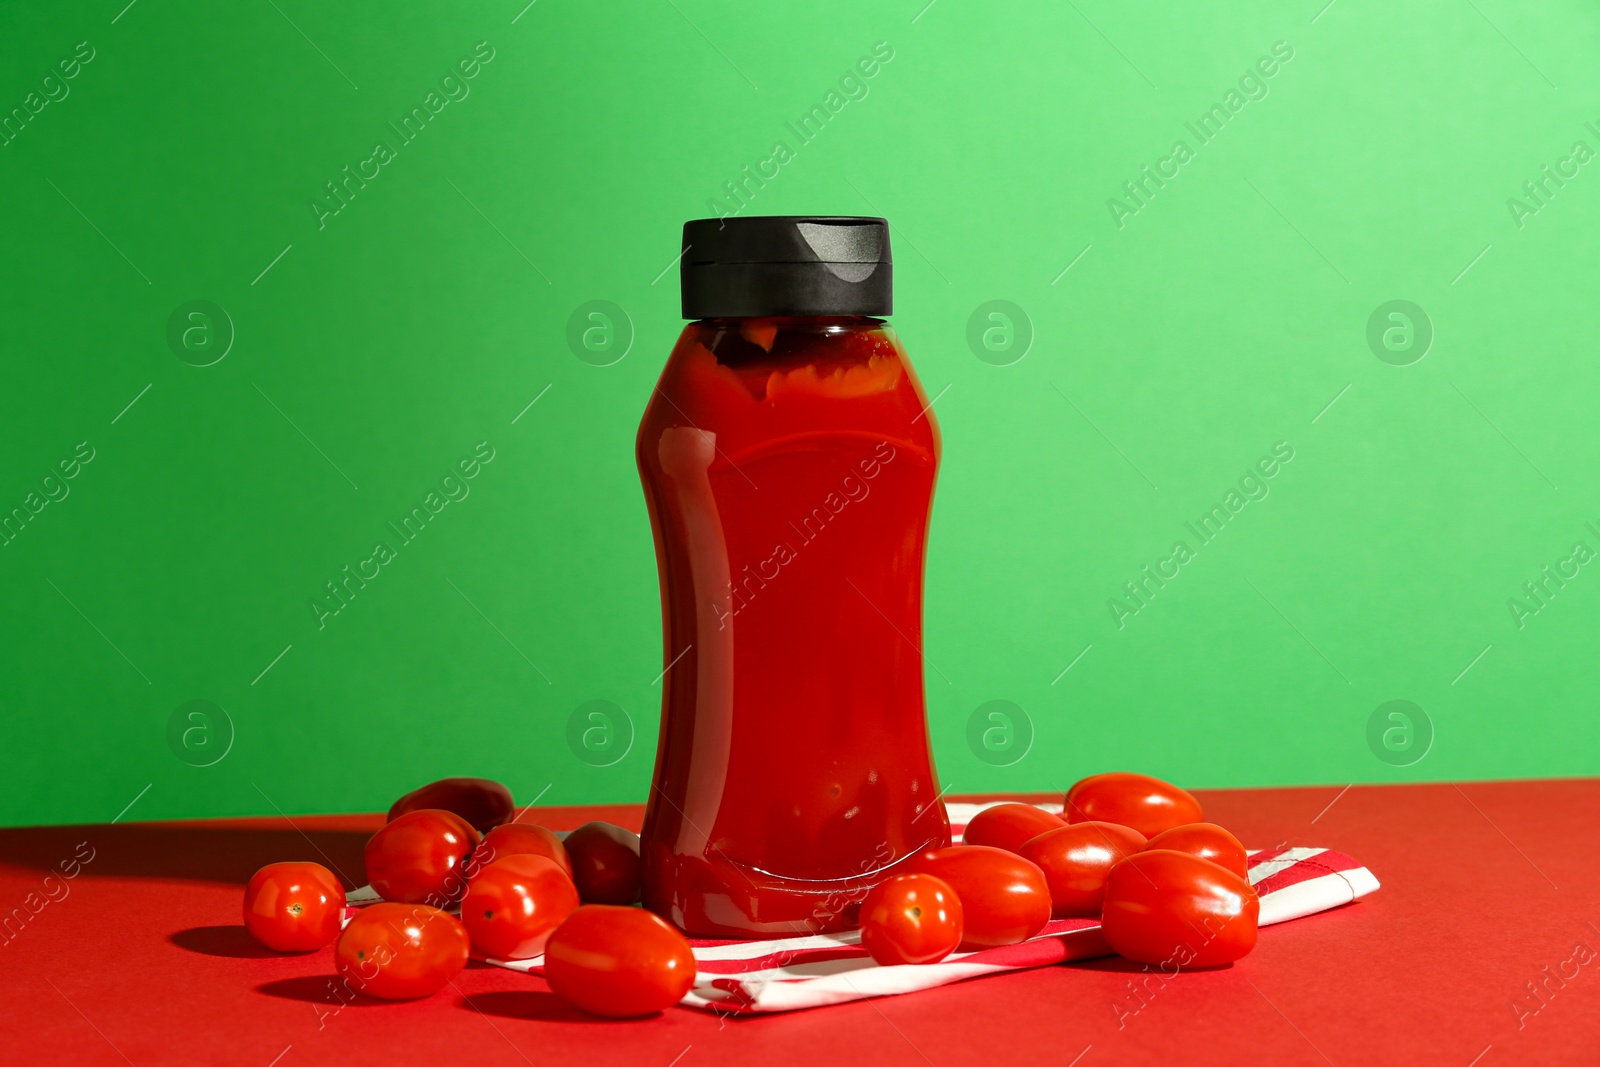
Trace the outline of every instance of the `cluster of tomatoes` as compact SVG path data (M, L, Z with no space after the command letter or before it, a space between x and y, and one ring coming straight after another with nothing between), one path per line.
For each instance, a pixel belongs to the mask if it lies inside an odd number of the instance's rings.
M639 906L641 875L638 836L609 823L591 822L561 838L542 826L518 822L506 787L483 779L455 778L435 782L399 799L365 849L366 875L384 902L367 906L340 929L347 896L330 870L310 862L271 863L252 876L244 896L244 925L259 942L279 952L314 951L337 940L335 967L351 991L383 999L425 998L449 983L473 954L502 961L544 956L544 973L556 995L592 1013L619 1018L651 1014L678 1002L694 983L696 962L682 933ZM1246 851L1232 833L1203 819L1195 797L1160 779L1120 772L1085 777L1068 791L1060 818L1032 805L1012 802L984 809L967 825L963 844L922 853L868 893L858 913L862 944L880 964L928 964L962 951L1019 943L1039 933L1052 918L1098 917L1108 947L1126 958L1165 968L1220 966L1246 955L1255 945L1260 901L1247 878Z
M432 783L399 799L364 851L370 886L385 902L364 907L340 930L347 897L338 879L320 863L274 863L259 870L248 883L244 899L244 926L265 947L284 952L313 951L337 940L335 961L340 977L353 992L383 999L411 999L429 996L449 983L473 955L500 960L524 960L543 954L545 975L556 995L594 1014L622 1017L651 1014L678 1002L693 983L697 967L684 935L653 914L635 906L641 890L639 841L629 830L593 821L561 838L542 826L515 822L511 795L503 785L482 779L454 778Z
M1203 821L1199 801L1182 789L1149 776L1118 772L1085 777L1067 792L1061 818L1029 804L1004 803L981 811L966 828L962 845L927 852L906 863L905 871L875 886L864 900L859 917L862 943L880 964L935 963L959 948L969 950L1018 943L1038 934L1052 918L1097 917L1110 950L1132 960L1168 969L1217 966L1241 958L1255 946L1260 902L1247 877L1247 853L1238 840L1223 827Z

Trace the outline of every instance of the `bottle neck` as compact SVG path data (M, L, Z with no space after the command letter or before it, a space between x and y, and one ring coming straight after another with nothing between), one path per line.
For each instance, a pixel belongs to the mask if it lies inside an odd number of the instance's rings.
M882 318L856 315L839 315L835 316L770 316L716 317L693 320L693 325L715 328L736 328L749 324L773 325L780 328L797 327L814 327L873 328L883 325L886 320Z

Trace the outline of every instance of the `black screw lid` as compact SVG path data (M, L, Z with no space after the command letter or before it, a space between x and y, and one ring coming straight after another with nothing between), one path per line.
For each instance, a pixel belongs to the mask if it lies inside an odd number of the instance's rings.
M684 223L681 267L682 311L684 318L783 316L886 316L892 312L892 269L888 225L883 218L820 216L759 216L746 218L702 219Z

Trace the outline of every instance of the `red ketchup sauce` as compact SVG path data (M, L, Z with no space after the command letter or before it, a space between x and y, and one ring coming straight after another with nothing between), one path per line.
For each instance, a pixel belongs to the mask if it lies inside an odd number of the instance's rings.
M637 457L655 537L662 596L664 640L663 710L655 775L642 835L645 905L695 935L777 938L848 928L866 891L923 850L949 844L949 829L928 745L921 656L924 553L941 440L928 400L891 328L880 318L864 315L702 318L684 328L650 400L637 437Z

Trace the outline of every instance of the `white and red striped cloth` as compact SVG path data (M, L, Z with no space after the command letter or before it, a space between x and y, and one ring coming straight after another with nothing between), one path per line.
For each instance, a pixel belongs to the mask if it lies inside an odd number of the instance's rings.
M911 992L982 976L1111 954L1100 934L1098 919L1054 919L1040 934L1020 944L955 954L934 965L879 966L860 945L857 931L774 940L720 941L690 939L698 965L698 980L680 1004L721 1013L775 1013ZM1267 926L1338 907L1375 891L1380 885L1372 873L1348 856L1321 848L1285 847L1252 852L1248 877L1260 896L1260 925ZM973 815L992 804L947 804L956 842ZM542 974L542 956L526 961L487 961L523 973ZM356 890L348 899L353 906L377 900L370 890ZM1059 814L1060 806L1040 805Z

